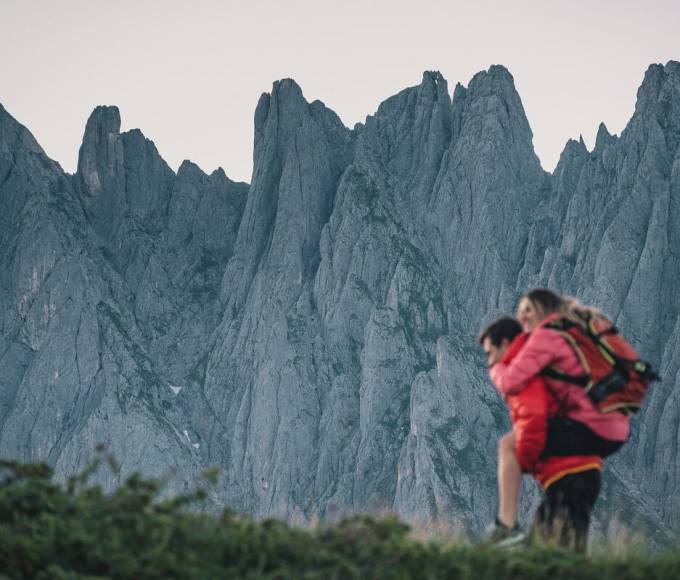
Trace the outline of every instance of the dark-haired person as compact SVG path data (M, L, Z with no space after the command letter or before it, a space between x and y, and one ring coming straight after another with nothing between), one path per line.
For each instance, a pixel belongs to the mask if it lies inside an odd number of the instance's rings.
M558 402L550 392L542 378L537 376L529 380L518 394L504 396L509 406L513 428L513 438L506 436L499 445L499 452L505 445L512 445L512 454L499 454L499 513L488 534L488 540L498 547L507 548L525 542L526 536L517 524L517 503L522 472L529 473L543 486L546 496L537 513L531 534L580 551L585 551L591 511L599 493L602 459L596 454L550 456L545 454L545 446L548 435L548 421L558 413ZM518 322L511 318L501 318L493 323L480 334L479 340L486 354L489 365L510 363L519 353L528 339ZM503 481L510 477L510 485Z

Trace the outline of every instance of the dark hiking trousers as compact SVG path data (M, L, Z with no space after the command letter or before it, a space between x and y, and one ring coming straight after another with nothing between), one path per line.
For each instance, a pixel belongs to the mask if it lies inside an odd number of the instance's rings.
M584 424L565 417L555 417L548 421L547 437L543 456L598 455L604 458L614 453L622 446L624 442L608 440L599 436Z
M599 470L594 469L579 473L567 475L550 485L545 492L545 497L538 509L531 530L531 535L533 539L571 549L582 553L586 551L591 512L599 493L601 484L601 474Z

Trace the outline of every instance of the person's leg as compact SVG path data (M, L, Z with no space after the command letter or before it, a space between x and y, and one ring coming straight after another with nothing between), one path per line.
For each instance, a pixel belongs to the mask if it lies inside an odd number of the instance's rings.
M495 521L487 528L487 536L485 541L500 549L508 549L518 546L526 541L527 537L525 533L521 531L517 525L517 506L522 477L522 472L516 457L515 448L515 438L513 432L505 434L498 442L498 455L499 511Z
M498 520L504 525L511 528L515 526L517 522L518 502L522 479L522 471L517 459L515 448L515 437L513 432L509 432L501 437L498 444L498 475L499 497L499 507Z
M589 470L584 472L567 475L550 485L545 492L545 498L537 513L532 530L532 540L555 545L581 553L585 553L587 546L587 539L591 513L599 492L601 476L599 470Z
M601 483L601 473L597 470L590 470L578 474L574 474L571 478L569 493L565 500L572 536L570 545L577 553L586 553L588 534L591 513L600 491Z
M544 497L535 515L534 519L530 532L530 539L531 543L535 543L553 546L560 545L560 536L563 530L562 523L561 506L563 502L563 492L560 479L547 488L544 492Z
M534 519L529 532L530 543L535 544L545 544L550 542L552 535L552 527L554 519L555 503L555 498L553 494L549 494L544 491L544 497L535 514Z

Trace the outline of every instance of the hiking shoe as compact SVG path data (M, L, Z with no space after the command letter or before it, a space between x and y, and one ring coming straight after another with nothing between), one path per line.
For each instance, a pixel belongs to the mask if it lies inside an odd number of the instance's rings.
M518 547L526 542L527 538L527 534L517 524L513 527L509 527L505 525L496 518L494 522L487 528L486 538L484 544L501 549L509 549Z

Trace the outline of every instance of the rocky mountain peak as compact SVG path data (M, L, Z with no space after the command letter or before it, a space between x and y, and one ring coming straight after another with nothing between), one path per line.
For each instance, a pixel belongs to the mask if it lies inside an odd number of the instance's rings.
M0 102L0 155L8 155L12 151L17 152L18 150L44 153L42 149L28 129L16 120L12 116Z
M598 153L602 152L606 146L616 141L616 137L610 134L605 124L600 122L597 133L596 138L595 146L593 152Z
M649 100L655 100L661 88L668 77L668 73L673 71L674 67L670 64L675 61L669 61L668 71L666 66L658 63L650 65L645 72L643 80L637 92L638 103L644 105Z
M568 154L569 156L578 155L584 155L588 153L588 150L582 135L580 135L578 140L572 139L568 140L562 153L562 155Z
M421 86L431 86L433 87L439 84L443 84L446 89L448 83L439 71L424 71L422 77Z
M338 179L351 159L353 141L350 130L343 125L337 116L319 101L309 104L305 99L299 86L291 78L274 82L271 93L262 95L255 111L255 136L253 174L232 260L225 274L225 296L234 311L238 310L258 269L271 261L286 265L284 277L297 280L310 274L318 263L318 239L331 210ZM281 282L290 291L289 281Z
M357 140L358 157L388 167L398 180L395 184L398 194L401 189L402 201L415 210L410 201L422 200L425 191L430 191L439 169L442 157L450 142L451 126L451 102L446 81L439 72L425 71L420 84L403 90L382 102L375 114L367 117L366 125Z
M514 83L514 78L507 68L501 65L492 65L488 70L479 72L475 74L468 85L468 89L479 97L491 94L496 94L500 96L510 97L514 99L517 95Z
M637 126L644 127L643 131L645 135L653 123L658 124L664 135L670 150L674 152L678 145L677 136L680 129L680 62L670 60L666 65L656 64L650 65L645 74L642 84L638 90L634 116L629 124L635 133Z
M195 163L189 160L184 160L178 169L177 174L177 179L198 179L202 178L206 175L199 166Z
M533 159L539 165L533 149L533 136L520 97L516 90L513 77L507 69L500 65L494 65L486 71L481 71L473 77L464 93L458 90L458 99L462 100L464 95L464 106L454 103L454 109L459 106L461 131L465 131L465 124L470 123L484 141L490 141L501 147L505 147L512 151L521 150L523 155Z
M110 134L116 135L120 133L121 120L119 108L115 106L100 105L96 107L90 115L86 124L85 135L83 141L85 142L94 139L105 139Z
M281 101L285 101L289 99L296 101L305 101L302 90L298 83L293 78L283 78L273 82L272 90L271 94Z
M452 138L454 142L460 133L462 121L462 113L464 106L467 93L467 89L460 83L456 83L453 93L452 102L451 126L452 130Z
M231 181L227 176L223 168L219 167L213 171L209 176L214 177Z
M116 188L123 165L122 144L120 140L120 114L118 108L113 106L98 106L88 118L78 159L77 174L80 190L87 201L86 208L96 212L99 204L96 200L106 195L105 191Z
M586 146L581 136L578 141L574 139L569 139L560 155L558 162L552 175L561 175L567 167L571 168L575 166L577 160L581 160L579 164L586 160L589 154Z
M467 90L465 86L458 82L454 89L452 100L452 105L455 107L457 103L464 99L466 94L467 94Z
M265 93L260 97L255 114L255 136L256 156L259 139L268 129L270 134L276 134L277 141L286 141L289 136L299 124L301 117L308 106L301 89L295 81L287 78L274 82L271 93Z

